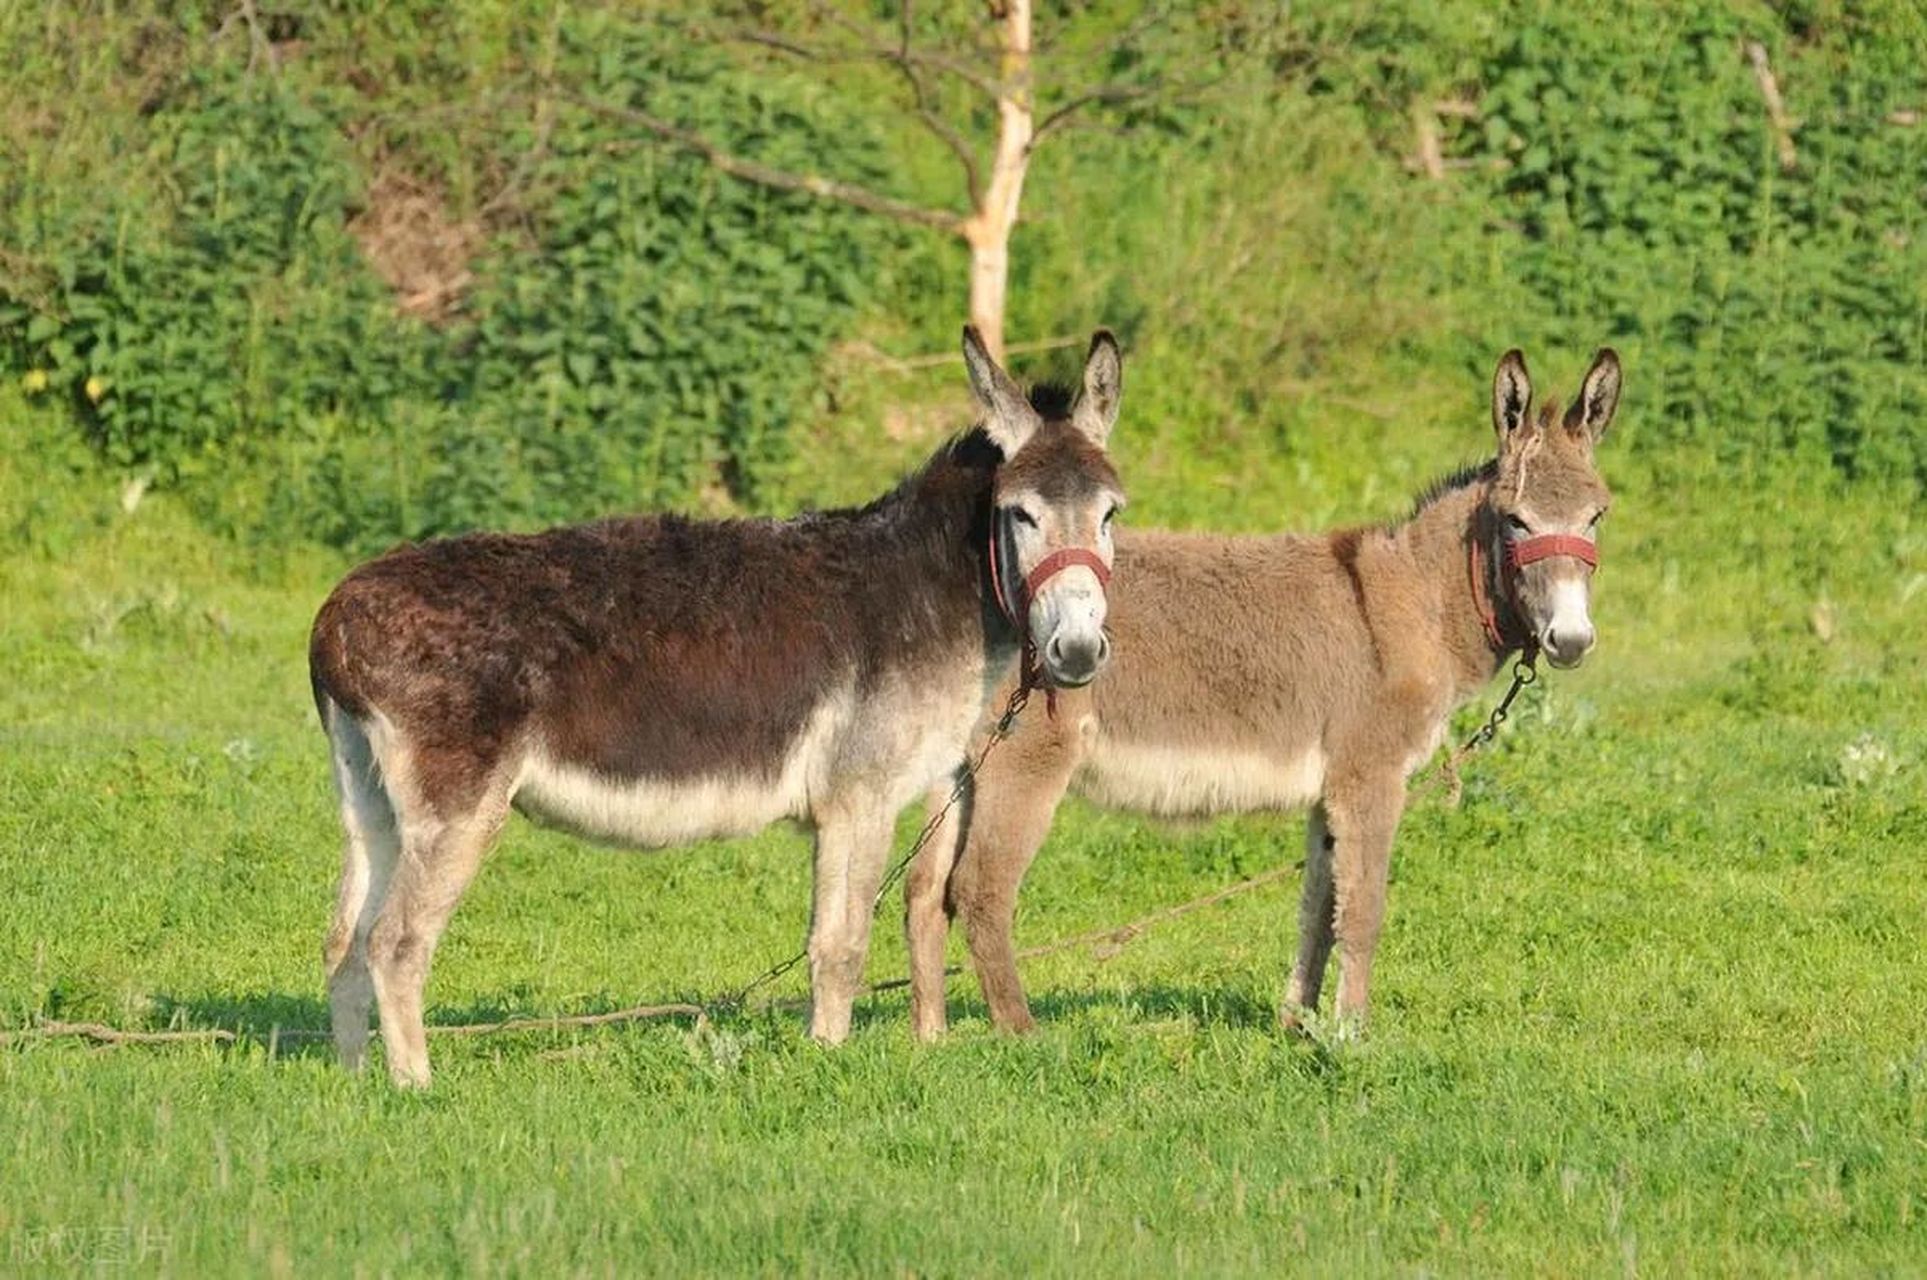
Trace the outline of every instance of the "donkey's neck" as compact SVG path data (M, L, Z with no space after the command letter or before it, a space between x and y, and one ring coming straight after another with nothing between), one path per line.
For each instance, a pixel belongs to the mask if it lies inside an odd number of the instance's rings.
M865 615L876 621L879 634L937 644L940 648L981 646L992 663L1014 657L1020 639L991 601L988 564L993 486L1001 455L980 431L972 431L944 445L922 469L864 508L830 515L848 520L856 546L854 593L865 600Z
M1440 639L1450 653L1454 670L1458 673L1461 698L1477 692L1517 650L1511 646L1495 650L1482 613L1481 595L1493 614L1501 637L1509 641L1518 634L1521 625L1502 589L1489 555L1473 558L1473 547L1489 539L1485 501L1489 479L1476 473L1464 483L1439 494L1420 507L1401 529L1421 570L1440 585ZM1485 580L1475 585L1474 573L1483 573Z

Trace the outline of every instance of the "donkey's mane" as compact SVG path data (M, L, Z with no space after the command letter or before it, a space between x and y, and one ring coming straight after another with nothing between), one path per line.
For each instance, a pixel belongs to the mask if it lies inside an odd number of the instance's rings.
M954 434L929 456L919 467L907 474L893 487L865 504L815 513L819 517L861 519L887 513L918 493L939 473L953 467L970 472L990 473L1001 463L1003 455L980 425Z
M1035 383L1028 391L1028 399L1032 408L1045 420L1064 419L1070 417L1076 396L1075 390L1067 384L1051 381Z
M1407 519L1415 518L1432 504L1477 482L1489 482L1497 478L1498 462L1496 458L1480 462L1466 464L1428 484L1416 498Z
M806 512L790 520L794 524L813 524L827 520L852 521L887 519L926 489L933 481L942 482L941 473L954 468L962 473L988 475L1006 460L981 423L954 434L934 451L920 466L905 475L896 485L864 504ZM1049 381L1034 384L1026 395L1032 408L1046 421L1069 418L1077 393L1065 384Z
M821 512L827 516L858 518L874 515L887 510L921 489L935 472L954 465L969 471L991 472L1005 460L981 424L954 434L916 469L908 474L894 487L866 504ZM1077 395L1068 385L1052 381L1034 384L1026 394L1034 412L1047 421L1069 418Z

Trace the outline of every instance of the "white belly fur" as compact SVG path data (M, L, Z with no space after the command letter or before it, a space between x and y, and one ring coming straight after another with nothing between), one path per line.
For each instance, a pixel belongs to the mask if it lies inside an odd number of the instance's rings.
M615 778L557 761L538 746L526 759L515 792L515 805L537 819L602 840L641 847L664 847L700 839L750 835L780 820L808 817L812 795L822 793L837 737L850 716L847 701L838 698L818 709L791 747L774 777L735 773L671 780Z
M1315 801L1322 792L1327 761L1315 746L1294 757L1249 750L1218 751L1123 743L1100 736L1074 780L1077 791L1097 804L1167 816L1193 816L1232 812L1297 808Z

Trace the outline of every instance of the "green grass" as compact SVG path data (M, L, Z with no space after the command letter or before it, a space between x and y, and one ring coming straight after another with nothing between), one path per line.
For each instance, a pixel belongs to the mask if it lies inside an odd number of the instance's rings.
M0 672L0 1025L51 1017L250 1030L242 1045L101 1049L63 1040L0 1048L0 1271L76 1268L124 1254L169 1273L238 1272L1192 1272L1916 1272L1927 1266L1927 967L1919 962L1927 828L1921 611L1927 608L1927 536L1917 511L1883 496L1762 475L1742 483L1605 456L1619 493L1600 586L1601 649L1580 673L1554 673L1470 773L1461 809L1423 802L1402 831L1371 1031L1355 1044L1290 1039L1271 1022L1295 930L1295 882L1157 928L1111 956L1071 951L1028 966L1042 1030L1025 1041L992 1035L971 982L958 981L948 1041L913 1047L901 994L866 1000L851 1044L823 1052L784 1013L434 1042L438 1082L425 1097L341 1074L315 1043L264 1044L269 1029L323 1026L318 950L338 854L331 799L303 671L305 623L341 564L292 552L267 560L203 533L164 495L123 513L111 480L58 458L58 430L6 401L0 466ZM794 832L652 856L603 851L517 822L456 917L431 982L432 1021L589 1010L725 992L798 945L807 914L807 846ZM1069 805L1031 879L1019 931L1024 944L1127 919L1297 858L1301 823L1271 818L1168 827ZM1321 484L1260 488L1250 506L1214 493L1208 516L1248 527L1396 511L1413 478L1459 457L1424 431L1367 453L1308 443ZM1133 520L1194 520L1164 469L1142 464ZM895 920L881 926L873 975L903 971ZM1835 619L1824 644L1807 619L1822 598Z

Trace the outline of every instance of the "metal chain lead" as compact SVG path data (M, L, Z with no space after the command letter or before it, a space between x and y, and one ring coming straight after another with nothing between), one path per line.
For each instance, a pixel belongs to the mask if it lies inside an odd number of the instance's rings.
M870 907L873 915L880 906L885 896L935 834L949 813L961 799L992 750L1009 735L1030 696L1031 681L1021 678L989 736L976 758L966 762L945 802L926 822L906 853L890 868L881 882ZM803 962L808 953L806 948L770 967L732 995L715 1003L715 1007L744 1005L750 995Z
M1506 693L1483 724L1459 747L1451 752L1428 781L1445 786L1447 807L1456 808L1462 796L1462 782L1459 775L1459 765L1475 750L1491 741L1509 717L1510 709L1520 692L1537 680L1536 662L1538 650L1531 648L1513 666L1512 682Z

